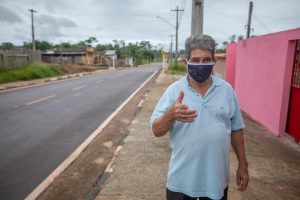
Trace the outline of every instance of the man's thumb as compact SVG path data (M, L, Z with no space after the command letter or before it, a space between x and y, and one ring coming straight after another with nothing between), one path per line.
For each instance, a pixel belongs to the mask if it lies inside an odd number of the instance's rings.
M182 103L182 101L184 97L184 92L182 91L181 90L177 100L179 103Z

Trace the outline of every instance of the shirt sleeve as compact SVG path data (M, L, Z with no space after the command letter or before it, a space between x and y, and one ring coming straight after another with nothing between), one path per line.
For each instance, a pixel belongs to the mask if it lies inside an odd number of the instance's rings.
M152 127L154 120L159 118L172 106L175 101L172 97L172 86L173 85L169 86L159 100L150 118L150 124L149 124L152 131Z
M232 116L230 120L231 120L231 131L237 131L241 129L244 129L245 127L243 119L240 108L239 104L237 100L237 98L233 90L232 89L233 95L233 100L232 104L233 102L234 111Z

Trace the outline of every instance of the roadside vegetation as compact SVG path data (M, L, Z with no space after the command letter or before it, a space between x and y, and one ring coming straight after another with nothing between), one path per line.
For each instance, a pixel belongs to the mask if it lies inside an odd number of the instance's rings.
M35 41L36 49L39 50L44 51L56 49L75 48L85 48L86 46L90 46L94 47L96 52L97 51L116 50L117 57L122 59L128 57L132 57L135 65L139 65L146 64L153 62L158 62L162 61L161 55L161 51L163 47L163 44L159 44L155 45L148 41L132 42L126 43L125 40L118 40L114 39L111 43L100 43L96 37L89 37L88 39L77 42L78 43L63 42L56 44L46 41L41 41L37 40ZM15 45L7 41L0 44L0 49L12 49ZM32 43L24 42L22 48L27 49L31 49Z
M61 70L57 66L52 64L52 65L40 62L33 62L33 63L25 65L25 66L21 68L9 69L0 69L0 84L3 83L13 82L18 81L25 80L29 80L41 78L57 76L62 74Z
M169 71L173 74L180 75L185 75L187 71L185 64L184 64L181 62L173 62L169 64L168 67Z

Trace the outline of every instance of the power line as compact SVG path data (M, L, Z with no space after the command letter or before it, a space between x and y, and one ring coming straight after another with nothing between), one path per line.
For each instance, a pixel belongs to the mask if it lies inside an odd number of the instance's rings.
M176 48L176 54L175 59L176 57L176 63L178 59L178 30L179 26L178 17L178 12L180 12L184 11L183 9L179 9L177 5L176 9L172 9L171 11L175 11L176 13L176 45L175 50Z
M186 4L187 1L185 0L182 1L181 9L185 10ZM179 25L180 25L184 14L184 11L180 13L179 21Z

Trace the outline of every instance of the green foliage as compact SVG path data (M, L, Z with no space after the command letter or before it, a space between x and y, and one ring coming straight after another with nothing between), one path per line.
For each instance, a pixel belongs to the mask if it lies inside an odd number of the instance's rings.
M162 60L163 62L162 57L155 57L153 61L154 62L162 62Z
M186 69L187 71L185 64L184 64L180 62L173 62L171 63L170 63L168 67L169 67L169 70L171 70L172 74L176 74L181 75L186 74Z
M37 41L35 42L36 46L36 49L44 51L44 50L48 50L53 48L53 45L46 41Z
M0 49L11 49L13 46L13 44L9 42L3 42L2 44L1 42Z
M85 39L85 43L91 45L94 43L97 43L99 41L95 38L97 37L89 37L86 41Z
M126 44L124 40L119 40L113 39L112 43L106 44L97 44L94 49L97 51L116 50L116 53L119 59L120 58L132 57L134 64L139 65L139 64L148 63L155 61L161 61L162 59L161 55L162 45L158 44L157 46L153 46L149 41L144 41ZM90 37L87 39L73 44L68 42L62 42L58 44L53 44L46 41L40 41L36 40L36 49L44 51L56 48L56 49L65 48L84 48L88 45L96 44L98 41L96 37ZM24 42L23 47L30 49L32 48L32 44ZM10 46L8 43L4 46ZM10 45L13 46L13 44Z
M226 49L218 49L217 48L216 53L226 53Z
M0 83L4 83L17 81L22 80L28 80L40 78L51 77L56 76L61 74L61 71L54 65L50 65L40 62L35 62L26 65L22 68L12 69L1 69L0 72Z
M142 65L151 63L148 61L150 60L142 59L138 62L141 62L138 64Z
M153 61L154 59L154 53L152 51L148 50L144 50L142 53L143 58L149 60L149 61Z

